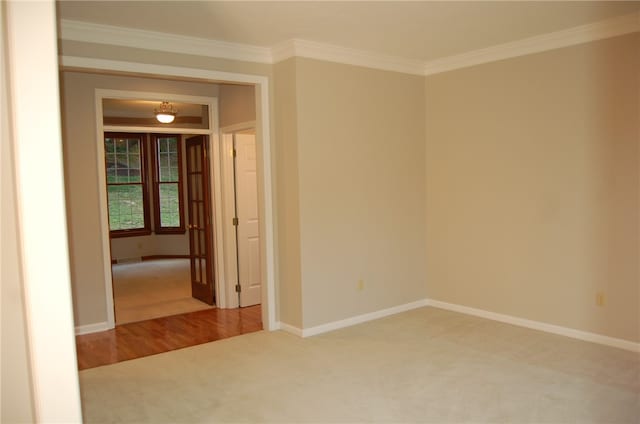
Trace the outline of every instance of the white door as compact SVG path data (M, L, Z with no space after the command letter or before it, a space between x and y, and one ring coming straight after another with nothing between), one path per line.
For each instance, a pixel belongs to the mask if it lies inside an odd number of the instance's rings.
M240 288L240 307L255 305L261 303L261 284L260 253L257 184L255 135L243 134L234 134L234 143L236 152L235 163L236 205L238 222L237 229L238 277Z

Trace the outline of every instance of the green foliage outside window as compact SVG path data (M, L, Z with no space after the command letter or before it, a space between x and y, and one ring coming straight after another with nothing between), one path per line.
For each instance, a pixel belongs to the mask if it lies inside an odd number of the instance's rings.
M140 229L145 229L145 222L141 149L141 139L133 138L105 138L105 150L109 216L110 231Z

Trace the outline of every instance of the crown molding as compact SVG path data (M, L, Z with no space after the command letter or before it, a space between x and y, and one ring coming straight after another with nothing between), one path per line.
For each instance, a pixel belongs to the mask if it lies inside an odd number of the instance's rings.
M271 52L270 48L198 38L158 32L69 20L62 19L60 29L60 37L64 40L77 41L121 46L144 49L227 59L263 63L272 63Z
M516 41L476 50L427 62L424 68L424 75L429 75L490 62L571 46L640 31L640 11L631 14L625 15L607 20L528 38Z
M485 48L434 60L428 62L374 53L355 49L298 39L289 40L269 48L142 30L69 20L61 20L60 36L64 40L114 45L144 49L269 64L276 63L292 57L303 57L332 62L416 75L430 75L453 70L589 42L640 31L640 11L607 20Z
M276 63L291 57L302 57L326 61L371 68L417 75L424 75L424 68L425 64L423 61L369 52L361 50L297 39L289 40L272 48L272 54L273 62Z

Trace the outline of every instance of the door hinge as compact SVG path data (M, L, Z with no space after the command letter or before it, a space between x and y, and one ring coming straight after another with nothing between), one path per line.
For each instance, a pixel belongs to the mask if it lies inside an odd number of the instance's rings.
M241 288L240 284L237 284L235 287L235 291L239 293L241 292Z
M234 226L238 226L239 224L238 218L236 217L234 217L232 221L232 222Z
M237 151L234 147L232 150L232 156L235 158L237 155Z

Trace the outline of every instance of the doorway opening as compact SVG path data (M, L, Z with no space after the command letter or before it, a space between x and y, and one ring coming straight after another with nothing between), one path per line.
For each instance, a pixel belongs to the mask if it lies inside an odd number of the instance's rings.
M104 132L107 207L108 213L115 323L120 324L191 312L213 307L215 303L212 233L213 229L210 208L212 195L209 186L210 175L205 153L209 147L208 137L204 135ZM127 102L120 101L121 107L110 112L126 115ZM104 119L118 126L119 120L105 114ZM136 118L126 117L127 123Z
M62 102L68 119L74 121L74 125L67 127L67 137L72 140L65 153L82 162L67 169L66 181L71 185L72 196L70 211L71 216L82 216L86 203L102 231L92 241L72 229L72 253L77 256L72 261L72 275L76 272L76 281L87 281L91 284L75 284L74 289L74 308L78 335L114 328L114 322L108 230L108 217L105 211L106 196L98 196L97 202L83 203L82 199L86 196L92 199L91 165L86 158L96 157L97 168L104 166L104 157L97 157L95 150L87 140L100 139L106 129L101 121L102 111L101 97L110 97L114 89L127 90L120 98L140 98L134 90L145 89L144 98L158 102L166 100L162 94L156 94L163 81L176 87L173 93L186 93L179 85L189 83L199 84L198 92L209 92L209 84L224 84L251 87L253 97L256 128L256 150L258 167L261 258L263 278L261 301L262 321L266 330L275 330L279 328L276 315L275 282L275 216L273 208L273 195L272 154L270 122L269 77L265 76L216 71L182 67L62 56L60 60L63 72L78 75L75 79L79 91L66 95ZM130 80L123 86L116 87L111 84L89 85L87 79L80 75L105 76L121 76ZM209 134L213 148L210 153L211 161L219 161L221 153L218 132L209 130L191 130L192 134ZM217 247L222 245L222 231L217 226L223 221L215 212L214 219L216 227L214 242ZM221 308L227 297L225 283L216 286L216 296ZM214 253L218 272L224 274L224 258L219 258L220 248ZM212 181L215 202L221 203L219 179ZM97 186L104 184L104 174L97 172ZM67 99L80 97L84 103L66 103ZM92 122L99 122L92 135L87 131ZM175 101L181 101L180 97L196 97L177 94L170 97ZM82 221L77 229L86 232ZM213 168L214 175L219 176L221 170ZM94 105L86 101L90 94ZM86 298L92 303L81 304ZM93 204L100 207L94 213ZM211 127L219 128L216 121ZM101 296L97 289L107 296Z
M209 134L188 134L192 131L215 132L215 98L168 103L163 101L161 107L171 104L172 122L168 123L152 118L153 106L159 103L143 98L114 97L100 98L102 115L98 122L104 127L103 144L97 148L104 155L104 188L108 221L109 243L115 325L190 312L213 307L215 303L214 230L212 193L210 189L211 175ZM181 112L177 117L176 105Z
M225 200L225 215L232 218L233 225L225 227L225 245L228 274L228 278L235 283L235 292L226 301L232 307L246 307L262 303L262 290L261 249L257 169L256 135L255 120L221 128L223 151L228 152L222 159L222 166L225 180L230 181L223 189L223 196Z

